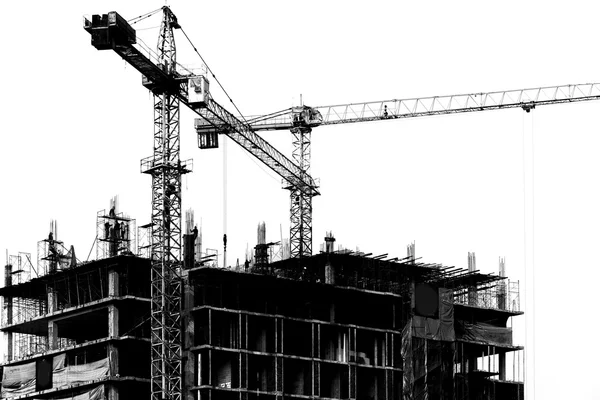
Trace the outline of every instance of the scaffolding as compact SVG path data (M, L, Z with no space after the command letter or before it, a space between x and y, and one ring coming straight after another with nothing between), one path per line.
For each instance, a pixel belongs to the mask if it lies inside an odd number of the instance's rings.
M496 309L516 312L520 311L519 281L512 281L503 279L499 281L491 283L483 283L456 290L454 294L454 302L460 304L490 309Z
M5 283L1 290L3 302L1 326L4 333L4 342L7 346L4 361L15 361L51 350L82 344L79 332L84 329L90 329L89 325L96 325L95 334L102 335L104 326L100 321L107 317L107 312L94 309L83 312L75 312L70 315L78 321L68 324L59 321L54 329L55 336L49 340L51 334L47 320L59 320L69 312L91 305L98 308L98 304L116 294L123 296L150 298L149 273L147 264L143 264L136 257L120 257L116 262L112 259L83 264L75 268L69 268L39 277L34 277L26 282L13 280L13 265L9 264L5 266ZM147 319L147 315L138 310L128 311L128 306L124 306L121 312L130 315L121 324L128 327L138 325L141 319ZM109 272L118 267L117 279L110 280ZM16 256L8 260L19 260ZM82 322L87 328L81 327Z
M111 201L111 207L107 215L106 210L101 210L97 212L96 230L97 238L97 252L96 256L97 260L116 256L120 254L135 254L136 232L136 221L123 213L118 211L118 198L115 196Z
M282 238L281 242L278 242L269 248L269 262L271 263L284 260L290 258L290 245L289 238Z
M39 276L37 270L33 265L30 253L19 252L17 255L10 255L8 258L8 263L11 267L10 272L8 271L6 272L11 274L11 280L12 284L19 284L27 282L33 278Z
M20 296L4 297L1 326L5 327L20 324L31 320L47 313L47 298L32 290L22 292ZM47 337L17 332L5 332L5 341L10 344L4 357L4 361L21 358L47 350ZM8 256L8 263L5 267L5 276L4 287L10 287L14 285L23 285L38 277L38 270L33 265L30 254L21 252L16 255Z
M63 241L58 240L57 229L57 225L56 221L51 221L50 226L50 231L47 238L37 242L37 264L36 275L41 276L68 268L75 267L78 261L75 255L75 251L73 246L67 249Z
M26 322L43 315L47 314L47 300L43 297L28 298L26 297L13 297L9 299L5 299L2 320L2 325L7 326Z
M47 351L49 349L48 344L48 338L45 336L39 336L30 334L18 333L14 333L13 340L12 359L15 360L33 356L34 355ZM5 355L5 361L9 361L9 355Z
M152 224L150 223L138 227L137 232L137 256L150 259L150 251L152 243L151 242L152 237L151 232Z

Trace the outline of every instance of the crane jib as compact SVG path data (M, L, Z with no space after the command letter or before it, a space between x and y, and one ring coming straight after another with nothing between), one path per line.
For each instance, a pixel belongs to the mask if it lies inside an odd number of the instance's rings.
M143 85L156 94L167 93L177 96L185 105L209 122L209 126L218 127L220 131L226 133L246 150L255 156L292 185L296 185L314 196L319 194L316 182L297 165L286 157L262 138L247 124L241 121L226 110L208 96L208 83L201 80L196 76L186 76L175 74L168 74L134 46L136 39L135 31L117 12L111 12L107 14L93 16L91 21L85 19L84 28L92 37L92 45L99 50L113 50L143 75ZM198 85L205 88L204 95L199 100L194 90ZM208 147L215 147L215 141ZM209 109L209 113L201 111Z
M447 114L453 114L513 108L520 108L528 112L538 106L565 103L596 100L600 100L600 82L589 84L567 85L559 86L462 95L440 96L360 103L343 104L331 106L320 106L311 108L323 118L319 121L306 121L306 125L312 127L318 126L387 120ZM250 119L250 124L253 130L288 130L295 126L295 116L294 109L290 109Z

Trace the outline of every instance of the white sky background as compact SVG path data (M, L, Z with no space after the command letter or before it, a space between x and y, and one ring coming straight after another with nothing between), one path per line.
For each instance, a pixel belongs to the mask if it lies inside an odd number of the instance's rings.
M406 244L416 240L417 255L424 261L467 267L467 251L475 251L479 270L497 273L499 256L505 256L509 278L521 281L523 307L525 271L524 234L523 136L533 124L534 145L535 327L535 382L536 399L597 398L599 386L594 369L600 352L591 341L599 326L594 308L600 276L597 253L600 220L598 102L543 106L528 114L513 110L323 127L313 130L312 175L321 179L321 196L313 200L313 247L317 251L326 231L332 230L339 244L367 252L404 257ZM463 1L275 2L256 1L170 2L182 26L242 112L247 115L265 114L295 105L301 92L306 105L316 106L409 97L469 93L600 81L600 56L597 50L597 8L593 2L505 1L493 6L487 2ZM58 238L75 246L78 258L85 260L94 240L96 211L109 208L110 197L119 194L121 209L142 224L150 221L150 177L139 173L139 160L152 154L152 96L141 85L141 75L112 52L95 50L82 26L82 16L116 10L127 20L162 6L162 2L131 1L15 2L3 6L3 56L0 65L2 79L1 206L4 215L0 235L0 248L12 255L22 250L36 256L36 243L47 236L50 219L58 219ZM278 178L230 141L228 147L228 262L243 261L246 248L255 246L257 222L265 220L269 242L289 235L289 199ZM194 158L194 172L183 179L184 209L192 207L203 226L204 247L222 249L222 150L198 150L191 111L181 110L181 159ZM184 37L177 32L178 62L201 66ZM291 134L281 131L262 135L291 158ZM525 344L525 316L515 319L515 342ZM234 110L211 79L212 95L227 109ZM143 31L145 42L155 47L158 29ZM158 16L133 27L159 26Z

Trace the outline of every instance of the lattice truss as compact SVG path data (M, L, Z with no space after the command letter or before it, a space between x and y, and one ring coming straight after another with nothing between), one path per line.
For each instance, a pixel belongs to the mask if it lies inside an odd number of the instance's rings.
M312 255L312 198L315 194L310 188L304 187L300 184L286 186L290 191L290 250L292 258L305 257ZM293 159L300 168L304 177L310 176L311 140L311 128L303 127L291 129L293 137Z
M151 244L152 232L151 228L151 224L147 224L137 228L137 256L145 258L150 258Z
M163 399L180 400L182 395L181 374L182 363L181 334L181 295L182 291L181 270L181 222L181 175L191 171L189 163L180 161L179 118L180 101L169 87L154 87L153 91L154 95L154 132L153 155L142 161L142 171L152 176L152 203L150 252L151 268L151 394L153 399ZM159 64L167 74L176 74L176 54L173 30L179 27L175 16L168 7L164 7L158 44Z

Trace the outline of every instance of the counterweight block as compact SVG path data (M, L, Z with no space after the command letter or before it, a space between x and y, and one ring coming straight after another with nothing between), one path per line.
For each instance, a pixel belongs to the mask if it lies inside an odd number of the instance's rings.
M118 45L130 45L136 43L136 33L129 23L117 13L113 11L106 14L96 14L92 16L92 20L84 19L84 29L91 34L91 44L98 50L114 49Z

